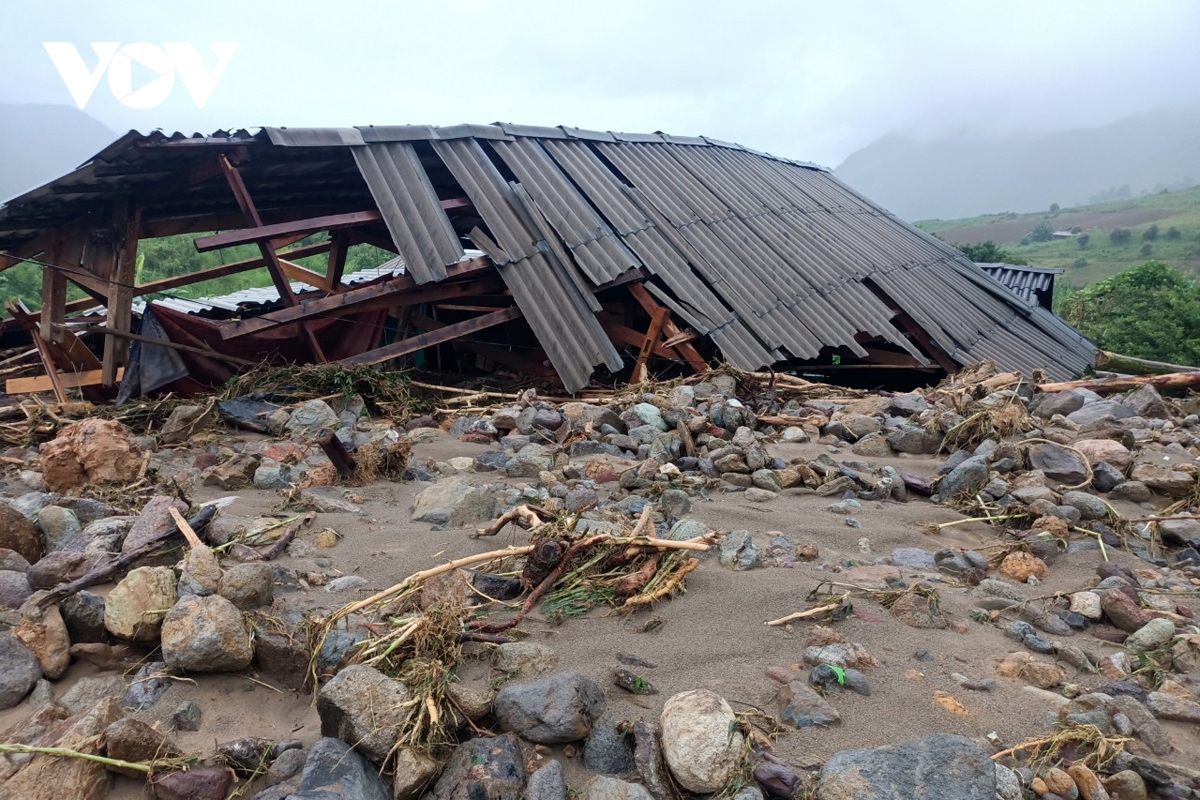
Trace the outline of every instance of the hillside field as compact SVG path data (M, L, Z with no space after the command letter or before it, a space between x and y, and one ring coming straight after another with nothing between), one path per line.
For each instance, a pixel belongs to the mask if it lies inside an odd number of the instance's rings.
M951 243L976 244L991 240L1017 258L1036 266L1065 268L1065 273L1059 280L1068 287L1081 288L1114 275L1151 259L1162 261L1192 275L1200 275L1200 186L1183 190L1147 195L1134 199L1028 214L1000 213L955 220L928 220L916 223L918 227ZM1044 222L1056 231L1077 228L1088 235L1085 245L1081 234L1069 239L1021 243L1034 228ZM1128 240L1122 243L1114 242L1110 234L1119 227L1131 231ZM1157 236L1145 237L1152 226L1157 226Z

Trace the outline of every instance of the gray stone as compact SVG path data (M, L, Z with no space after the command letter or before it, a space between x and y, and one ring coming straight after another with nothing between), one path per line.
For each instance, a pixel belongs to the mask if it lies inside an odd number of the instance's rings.
M314 438L326 429L336 430L342 426L337 414L324 400L310 400L302 403L294 410L284 428L286 432L294 436L309 438Z
M150 662L141 667L133 677L129 685L122 694L120 703L122 708L138 711L151 707L172 686L166 664L162 662Z
M722 789L737 770L744 737L735 727L735 718L731 707L722 697L708 690L692 690L675 695L665 702L660 718L661 741L664 758L671 772L682 787L690 792L709 793Z
M18 609L29 597L33 593L33 589L25 572L6 570L0 570L0 608Z
M30 564L19 552L5 548L0 548L0 570L9 571L14 571L24 573L28 571Z
M431 792L427 795L430 800L523 800L526 786L526 768L518 740L512 733L503 736L474 738L458 745Z
M59 607L70 638L73 643L82 643L101 642L106 640L107 634L104 623L105 613L105 599L87 590L83 590L60 601Z
M666 431L668 427L659 408L651 403L638 403L633 406L633 410L637 417L643 425L652 426L661 431Z
M880 432L876 432L867 435L857 441L852 445L851 450L854 454L870 458L885 458L893 455L888 439Z
M997 789L996 800L1023 800L1023 796L1020 777L1011 769L1001 764L996 764L995 768Z
M1200 703L1178 696L1161 692L1151 692L1148 696L1146 705L1153 714L1160 719L1165 719L1200 724Z
M760 469L751 474L751 482L755 487L775 493L779 493L783 491L783 486L776 474L772 470L766 469Z
M1093 473L1092 486L1098 491L1105 493L1111 492L1125 481L1125 476L1120 470L1106 462L1101 462L1093 467Z
M914 454L928 454L936 452L941 442L940 438L919 426L906 426L890 432L887 436L887 443L895 452Z
M888 412L896 416L909 417L917 415L931 408L923 395L916 393L897 394L890 399Z
M561 763L556 760L552 759L532 773L529 777L524 800L566 800L567 789Z
M945 501L960 497L971 497L980 491L987 482L989 477L989 470L986 460L982 457L970 457L964 460L943 478L938 486L938 495Z
M1196 478L1189 473L1164 467L1160 467L1152 464L1143 463L1134 465L1131 474L1132 480L1142 482L1149 490L1173 497L1188 497L1196 490Z
M38 527L41 531L47 550L57 550L61 549L82 532L82 526L77 516L71 510L55 505L47 505L38 514Z
M1134 416L1150 419L1170 419L1170 414L1161 396L1152 385L1144 385L1120 399L1120 402L1131 410Z
M678 541L692 539L709 534L712 530L708 525L698 520L688 518L680 520L672 526L667 534L666 538Z
M220 579L218 593L230 601L240 610L249 610L272 604L274 590L273 571L270 564L263 562L250 562L235 565L226 570Z
M427 522L439 527L460 527L493 519L497 515L498 507L495 497L485 489L475 487L461 479L451 479L436 483L422 491L414 500L411 520Z
M335 736L354 745L356 749L373 761L381 763L394 746L411 713L408 703L411 694L404 685L369 666L353 665L343 669L319 691L317 699L317 708L321 721L321 731L323 736Z
M1094 495L1084 491L1067 491L1062 496L1062 504L1077 508L1083 520L1091 520L1104 519L1109 512L1105 503Z
M936 566L933 554L920 548L908 547L900 547L893 550L891 554L892 564L898 567L933 570Z
M1079 409L1067 415L1067 419L1071 422L1081 426L1092 425L1108 418L1119 419L1124 419L1136 416L1133 410L1118 400L1107 399L1085 404Z
M1112 696L1111 708L1123 714L1129 721L1134 733L1157 755L1166 755L1171 753L1174 749L1171 739L1151 711L1136 698L1120 694Z
M659 499L659 506L667 520L674 520L681 519L691 511L691 502L687 493L680 489L666 489Z
M1085 459L1077 453L1056 444L1042 443L1030 448L1028 456L1032 468L1043 472L1049 479L1076 486L1088 479L1088 465Z
M796 728L821 727L839 724L841 719L837 711L820 695L804 681L795 680L779 688L776 698L780 711L780 720Z
M1056 415L1067 416L1083 407L1085 400L1085 396L1077 390L1070 390L1061 392L1039 395L1039 399L1032 407L1033 414L1044 419L1049 419Z
M854 441L881 430L882 424L877 418L864 415L847 415L824 426L822 433L835 436L848 441Z
M536 478L540 472L552 470L554 466L554 458L551 452L542 445L531 443L523 447L508 463L505 468L506 476L514 478Z
M745 490L745 498L751 502L762 503L770 502L778 497L777 493L764 489L756 487L752 487Z
M196 703L188 701L180 704L172 714L172 722L175 729L179 731L192 732L200 730L202 719L202 710ZM290 774L284 777L291 777Z
M308 756L307 750L299 749L290 749L282 752L272 761L264 777L264 782L269 786L277 785L292 778L301 773Z
M1156 618L1151 620L1130 635L1124 642L1125 649L1147 651L1154 650L1160 647L1170 640L1175 634L1175 625L1166 619Z
M564 507L569 514L578 514L597 505L599 501L598 493L593 489L581 485L573 487L569 490L564 500Z
M36 526L16 506L0 501L0 547L14 551L24 558L27 563L35 563L43 554L45 549L42 537Z
M943 800L995 800L997 783L995 767L987 753L966 737L948 734L937 734L897 745L839 752L829 759L821 771L817 794L818 800L910 800L922 797Z
M106 674L98 676L81 678L74 686L60 697L57 703L73 715L85 711L104 699L122 695L126 689L125 680L119 675Z
M743 570L750 569L756 566L758 561L758 552L750 532L744 531L733 531L723 534L720 538L718 546L718 561L721 565L732 569Z
M321 738L313 745L304 766L301 779L296 792L290 796L288 800L392 800L392 788L378 775L378 770L348 744L336 738Z
M633 774L636 770L633 755L633 742L616 728L622 720L621 715L607 714L595 723L584 745L583 751L584 765L590 772L608 775L622 775Z
M493 662L496 669L510 676L520 674L528 676L549 672L558 666L558 657L555 651L548 646L537 642L517 641L500 644L494 651Z
M218 595L205 597L190 595L180 599L164 618L161 633L162 652L164 660L173 671L194 672L223 672L240 670L249 665L253 656L250 633L241 612L227 599Z
M583 800L653 800L652 796L642 785L628 782L615 778L601 775L593 778L585 787L582 794Z
M105 598L105 628L116 637L139 642L150 643L158 640L164 614L175 605L177 598L176 578L174 571L166 567L139 567L129 572Z
M1138 480L1125 480L1113 488L1110 492L1111 498L1117 500L1126 500L1137 503L1149 502L1153 496L1149 488L1142 482Z
M0 636L0 710L11 708L21 702L33 689L43 674L38 661L32 652L19 641L6 632Z
M532 683L506 686L498 693L494 705L495 713L503 729L516 733L530 742L549 744L579 741L588 736L594 723L605 711L604 693L594 681L578 673L562 672Z

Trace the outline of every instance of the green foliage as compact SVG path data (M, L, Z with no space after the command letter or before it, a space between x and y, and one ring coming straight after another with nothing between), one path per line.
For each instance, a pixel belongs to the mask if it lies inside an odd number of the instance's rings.
M1166 232L1166 238L1173 241L1181 239L1181 231L1175 226L1170 226Z
M1131 241L1132 233L1128 228L1121 228L1119 227L1112 230L1109 235L1110 240L1113 244L1122 245Z
M1150 242L1146 242L1141 246L1140 252L1142 256L1150 256L1154 248Z
M1047 222L1041 222L1032 229L1029 234L1029 240L1036 242L1042 242L1049 241L1053 238L1054 228Z
M1200 367L1200 283L1158 260L1148 262L1077 292L1068 293L1060 299L1059 313L1069 322L1104 349L1132 356Z
M1003 263L1023 265L1029 263L1019 258L1010 252L1000 248L995 242L990 240L976 245L970 245L955 243L952 246L964 253L968 258L977 263Z
M1090 234L1086 233L1080 233L1076 238L1077 243L1081 249L1086 249L1091 239Z
M1059 203L1052 203L1049 208L1051 214L1057 213L1060 209Z
M1072 268L1076 269L1080 269L1085 268L1088 264L1087 259L1082 257L1075 260L1072 265Z
M1142 232L1142 239L1145 241L1152 241L1158 238L1159 234L1159 228L1156 223L1152 223Z

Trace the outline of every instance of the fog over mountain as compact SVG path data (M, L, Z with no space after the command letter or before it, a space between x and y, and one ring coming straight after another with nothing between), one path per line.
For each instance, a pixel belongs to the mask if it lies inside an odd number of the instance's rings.
M24 104L20 105L0 104L0 203L72 170L115 139L117 135L107 127L78 109L63 105Z
M931 138L891 134L850 155L835 171L838 177L900 216L911 221L933 218L949 219L1003 211L1026 212L1046 208L1052 203L1067 206L1200 182L1200 107L1140 114L1103 127L1036 134L1009 134L999 138L964 132Z

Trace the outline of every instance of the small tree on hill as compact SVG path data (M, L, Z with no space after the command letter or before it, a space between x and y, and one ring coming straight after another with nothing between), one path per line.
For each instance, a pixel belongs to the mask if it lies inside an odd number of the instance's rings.
M1159 235L1159 229L1157 224L1152 224L1143 231L1142 236L1143 240L1148 241L1154 241Z
M1052 203L1049 208L1051 214L1057 213L1060 209L1059 203Z
M1132 239L1132 232L1126 228L1117 228L1110 232L1110 239L1113 244L1120 245L1126 244Z
M1150 242L1145 242L1140 251L1142 256L1148 256L1152 253L1153 247Z
M1053 237L1054 229L1046 222L1041 222L1032 229L1029 234L1029 238L1033 241L1038 242L1050 241Z
M1081 249L1086 249L1090 241L1090 234L1086 233L1080 233L1077 238L1077 243Z
M1181 238L1181 233L1179 229L1174 226L1170 226L1166 232L1166 238L1169 240L1177 240Z
M968 258L977 263L1006 263L1020 265L1027 264L1026 260L1019 258L1008 251L1002 249L993 241L989 240L982 243L973 245L954 243L954 247L964 253Z

